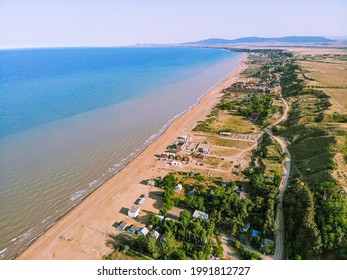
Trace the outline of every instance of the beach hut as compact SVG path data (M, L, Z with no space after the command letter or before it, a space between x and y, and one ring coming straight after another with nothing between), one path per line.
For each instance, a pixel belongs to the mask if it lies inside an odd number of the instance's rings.
M127 230L127 231L132 234L135 234L137 232L138 228L137 226L133 225Z
M183 185L179 184L175 186L174 189L175 192L180 193L182 190L182 186Z
M129 225L124 221L121 222L121 223L117 225L117 229L121 230L125 230L125 228Z
M128 211L128 216L135 218L139 215L140 211L140 207L138 206L133 205Z
M145 227L141 228L138 230L138 235L147 236L148 232L149 232L147 228Z
M206 221L208 218L208 214L204 212L197 210L195 210L192 216L192 217L196 219L200 217L204 218L202 219Z

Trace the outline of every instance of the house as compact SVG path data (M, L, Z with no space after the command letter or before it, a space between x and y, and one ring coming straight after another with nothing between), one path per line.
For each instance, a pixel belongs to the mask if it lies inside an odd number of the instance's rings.
M264 246L268 246L272 248L275 246L275 242L273 240L267 239L263 239L262 246L262 247Z
M135 218L139 215L140 211L140 207L138 206L133 205L133 207L132 205L128 211L128 216Z
M143 199L142 197L138 203L140 205L145 204L143 203L147 200L146 199L144 196Z
M175 192L180 193L182 189L182 185L180 184L179 184L175 186L174 189Z
M171 162L171 166L178 167L182 167L182 163L181 162L173 161Z
M257 120L259 116L259 114L257 113L252 113L250 117L249 116L249 120L253 121L257 121Z
M149 232L147 228L145 227L141 228L138 230L138 235L147 236L148 232Z
M132 234L135 234L137 232L138 228L137 226L133 225L129 228L128 229L127 231Z
M160 235L155 229L150 235L152 237L156 239L158 239Z
M155 186L155 180L153 179L149 179L151 180L147 180L147 185L150 186Z
M162 235L160 239L160 242L166 242L166 240L165 235Z
M195 188L194 188L188 192L188 195L195 195Z
M121 230L125 230L125 228L129 225L124 221L121 222L121 223L117 225L117 229Z
M241 232L248 232L249 229L251 224L249 223L243 228L242 228Z
M204 218L202 219L206 221L208 218L208 214L204 212L197 210L195 210L192 216L192 217L196 219L200 217Z

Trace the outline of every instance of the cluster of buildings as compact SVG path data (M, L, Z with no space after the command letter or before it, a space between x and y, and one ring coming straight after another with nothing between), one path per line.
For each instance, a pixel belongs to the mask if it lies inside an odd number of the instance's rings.
M169 146L164 153L161 154L160 159L162 161L168 161L172 167L180 167L184 164L187 164L195 160L203 160L205 154L207 154L211 151L212 147L206 143L194 142L192 138L188 136L183 135L183 136L178 137L174 144Z
M279 94L281 89L278 83L273 81L269 78L266 78L265 81L261 80L256 80L258 81L253 80L248 82L237 82L233 84L229 87L223 90L222 93L231 95L230 96L230 97L237 98L249 98L253 96L253 95L262 94L270 94L274 97L272 98L277 98L277 94ZM275 75L277 74L272 74Z

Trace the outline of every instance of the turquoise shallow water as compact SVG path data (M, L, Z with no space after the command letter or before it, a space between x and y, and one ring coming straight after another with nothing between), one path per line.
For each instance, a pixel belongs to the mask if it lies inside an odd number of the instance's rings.
M59 49L0 51L0 232L0 258L9 258L21 250L71 208L80 202L84 197L117 172L123 167L162 132L173 119L198 101L202 94L235 68L241 54L219 50L179 48L107 48L103 49Z

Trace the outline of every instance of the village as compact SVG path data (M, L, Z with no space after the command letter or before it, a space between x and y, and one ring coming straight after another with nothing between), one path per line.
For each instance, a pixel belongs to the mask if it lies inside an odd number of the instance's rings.
M265 173L256 174L255 170L264 168L265 159L257 159L260 150L271 146L264 146L264 135L264 128L280 118L283 110L283 104L280 98L279 74L275 70L286 58L274 53L249 53L248 66L237 82L221 91L222 96L221 101L212 111L211 115L192 131L187 131L187 135L177 135L176 140L158 155L154 169L160 171L161 176L150 178L143 178L142 184L144 192L133 205L124 205L124 219L114 222L115 232L112 236L117 248L124 248L124 244L141 254L148 255L153 258L166 258L171 254L161 255L153 249L148 249L148 242L159 242L159 247L168 246L168 240L176 240L171 251L180 251L172 258L181 259L187 258L200 259L237 259L240 255L246 258L262 258L260 254L272 254L274 250L274 234L277 229L274 221L262 228L264 216L262 205L257 205L256 199L261 199L249 189L254 185L255 176L264 176ZM264 184L274 186L275 176L281 176L278 172L284 166L274 160L269 175ZM183 233L190 224L200 228L203 240L190 238L191 234ZM221 198L230 201L224 207L231 209L227 211L213 204ZM147 203L155 203L158 213L145 210ZM138 236L138 238L124 238L124 234ZM241 216L234 215L234 211L245 211ZM275 197L279 194L275 189L271 191ZM218 226L218 234L211 230ZM184 242L177 246L179 239ZM197 252L203 248L205 253ZM138 244L139 240L147 245ZM231 232L232 236L225 238ZM274 211L274 204L270 210ZM256 215L252 219L246 218ZM199 246L199 250L193 247ZM254 223L248 222L253 219Z

